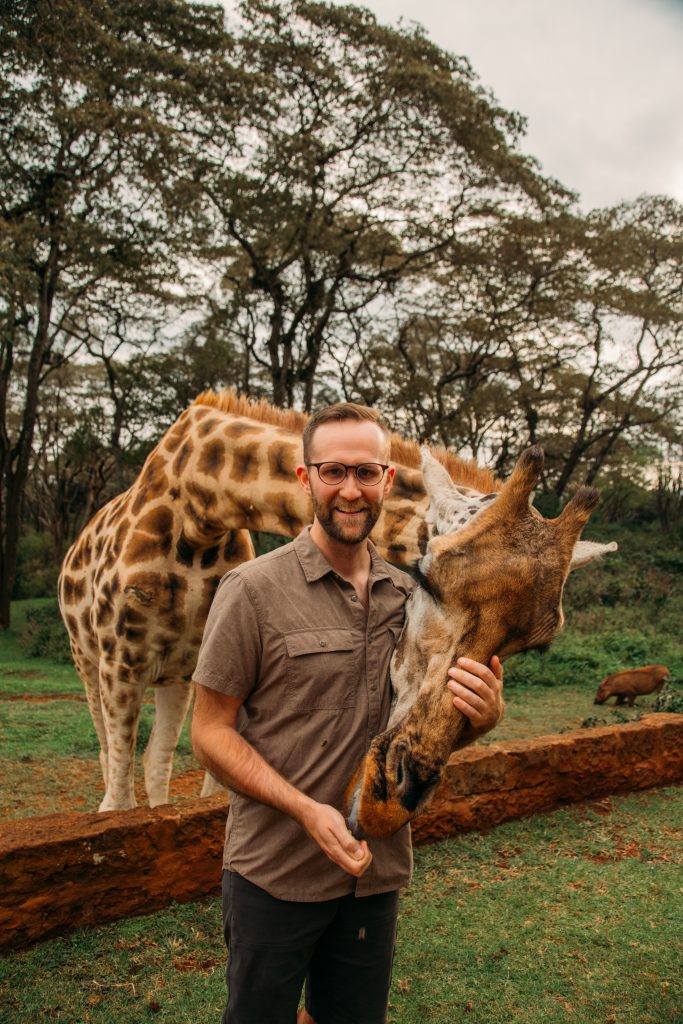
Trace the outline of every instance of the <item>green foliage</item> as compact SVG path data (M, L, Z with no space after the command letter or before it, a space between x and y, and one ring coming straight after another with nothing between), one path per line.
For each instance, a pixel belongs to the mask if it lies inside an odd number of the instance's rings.
M59 569L58 561L55 557L52 539L47 533L30 531L20 536L17 555L17 572L13 592L13 600L53 596L56 592Z
M658 712L674 713L683 714L683 687L674 685L669 679L657 695L654 709Z
M72 660L68 637L60 612L56 603L32 608L27 611L25 621L20 633L19 642L26 655L32 658L41 658L54 662L66 664Z

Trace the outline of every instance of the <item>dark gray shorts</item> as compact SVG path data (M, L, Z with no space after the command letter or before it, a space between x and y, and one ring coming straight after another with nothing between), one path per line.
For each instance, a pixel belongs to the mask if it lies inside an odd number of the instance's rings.
M313 904L278 900L239 875L227 871L223 873L223 911L224 933L229 952L227 972L228 1000L222 1024L294 1024L302 986L306 984L306 1008L317 1024L385 1024L396 932L399 893L393 892L358 898L352 895Z

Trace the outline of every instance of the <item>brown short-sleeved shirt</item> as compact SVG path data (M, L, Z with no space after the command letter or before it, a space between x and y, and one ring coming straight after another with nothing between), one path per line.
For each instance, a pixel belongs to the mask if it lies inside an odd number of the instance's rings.
M291 543L229 572L222 580L209 613L194 679L202 685L243 700L239 726L241 734L284 778L317 801L341 808L344 788L375 735L387 725L391 698L389 663L403 623L405 602L414 584L408 575L386 563L371 546L368 615L351 585L338 576L305 530ZM254 800L233 792L227 824L224 865L280 899L317 902L354 892L359 896L389 891L408 883L413 868L409 825L387 840L369 840L374 861L358 881L330 861L292 818Z

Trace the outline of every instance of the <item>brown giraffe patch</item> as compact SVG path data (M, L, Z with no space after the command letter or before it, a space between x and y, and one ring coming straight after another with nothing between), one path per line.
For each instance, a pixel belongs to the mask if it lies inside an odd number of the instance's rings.
M204 487L194 481L189 481L186 487L186 491L187 495L196 500L205 513L215 510L217 505L217 496L215 492Z
M197 548L188 541L184 532L181 532L176 545L176 555L178 562L188 568L192 567Z
M133 533L124 553L124 562L128 565L158 557L166 557L171 550L172 538L173 514L169 509L163 506L158 506L140 519L138 527Z
M67 576L62 579L62 597L64 602L68 604L75 603L79 603L85 595L86 587L85 580L81 579L77 580Z
M245 560L250 557L251 547L243 532L238 530L230 530L223 551L223 557L226 562L239 561Z
M172 464L172 472L177 478L181 475L191 455L194 450L194 446L191 440L187 438L182 445L175 457Z
M201 437L205 437L212 431L216 428L220 421L214 418L210 418L201 424L198 429L198 435Z
M294 478L300 454L300 450L293 444L284 445L279 443L274 443L269 446L267 450L268 463L271 477L275 479L280 479L290 482Z
M113 550L118 553L122 546L125 538L131 527L131 522L129 518L125 517L120 522L116 529L113 541Z
M232 464L229 475L230 479L240 482L248 482L257 479L259 472L259 446L256 441L235 449Z
M204 618L207 616L215 594L221 579L221 575L214 575L202 581L202 598L200 608L200 618Z
M295 502L290 495L285 492L270 492L266 494L266 500L269 506L275 513L279 521L291 536L296 536L303 528L304 524L296 511L297 507Z
M416 496L420 496L424 493L424 489L420 479L416 479L417 475L415 471L411 472L400 467L396 467L396 470L392 485L391 492L393 498L400 500L402 499L415 500Z
M95 621L98 627L106 626L112 620L114 612L113 603L108 599L104 598L97 601L94 607L94 615Z
M136 495L131 510L134 515L138 514L144 506L164 494L168 488L168 479L166 473L166 462L160 455L151 455L144 467L139 481L136 487Z
M171 454L175 453L186 436L190 425L190 420L186 417L181 417L179 421L168 432L164 441L164 449Z
M197 468L199 472L214 477L218 477L224 467L226 459L226 451L224 441L217 439L205 444L202 448L200 456L197 463Z
M263 428L250 422L237 420L230 423L225 426L223 432L224 436L231 439L238 439L242 437L246 434L254 435L262 432Z

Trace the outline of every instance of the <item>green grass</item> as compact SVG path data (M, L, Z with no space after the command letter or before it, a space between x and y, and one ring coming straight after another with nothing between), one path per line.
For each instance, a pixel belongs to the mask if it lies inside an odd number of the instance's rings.
M28 657L22 648L19 639L26 620L26 614L31 608L56 607L56 598L42 598L12 602L12 617L10 629L0 634L0 692L7 694L83 693L83 685L79 678L73 665L66 665L42 659Z
M680 1024L683 999L678 951L683 938L681 913L681 834L672 825L683 820L683 788L673 787L604 800L502 825L487 834L469 833L417 851L414 882L403 897L388 1024L566 1024ZM3 1024L46 1019L65 1024L135 1024L153 1019L183 1024L219 1019L223 1004L223 955L218 897L59 938L0 960L0 1001Z

